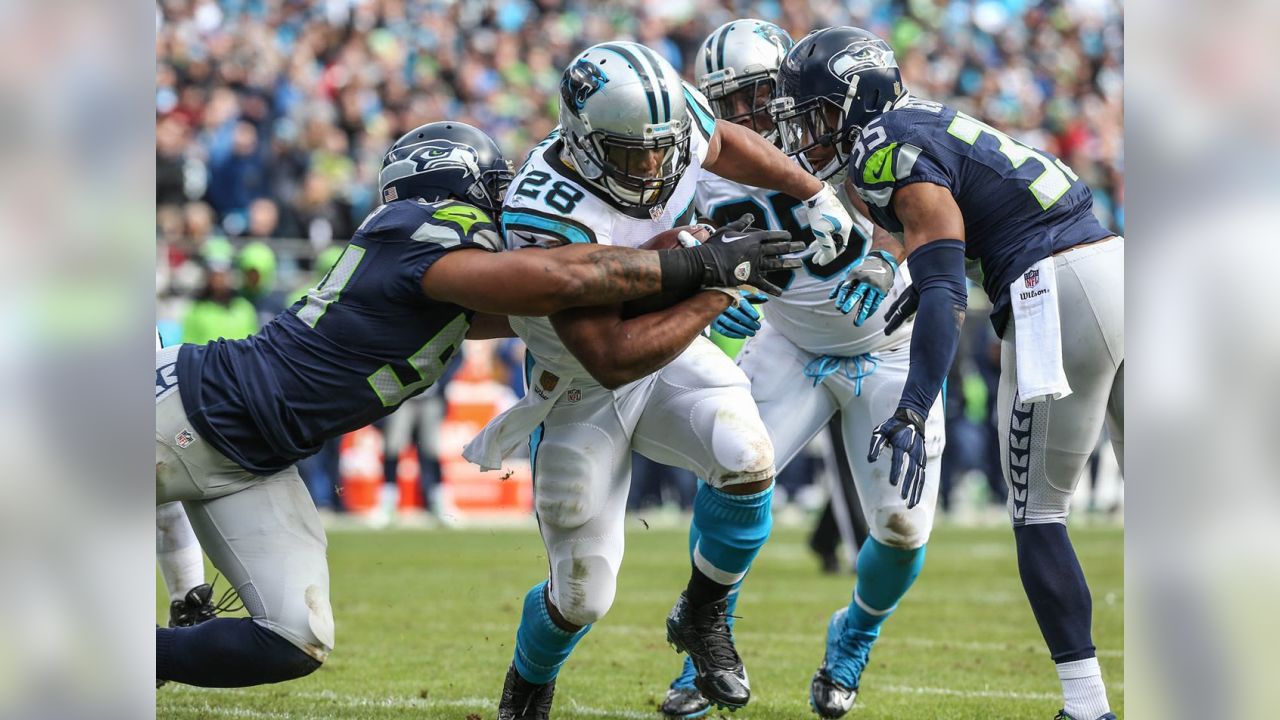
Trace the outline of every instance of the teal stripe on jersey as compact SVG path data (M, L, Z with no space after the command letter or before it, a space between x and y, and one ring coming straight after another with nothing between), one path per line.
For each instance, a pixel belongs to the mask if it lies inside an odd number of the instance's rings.
M686 102L698 123L704 135L708 138L713 134L715 126L715 119L701 105L689 91L686 87L684 91Z
M538 215L517 211L505 211L502 217L502 222L505 229L520 228L528 229L557 235L572 243L591 243L591 239L585 231L570 224Z

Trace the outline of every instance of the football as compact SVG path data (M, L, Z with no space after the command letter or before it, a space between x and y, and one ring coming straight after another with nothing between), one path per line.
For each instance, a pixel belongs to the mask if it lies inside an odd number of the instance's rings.
M700 242L704 241L711 235L707 225L692 225L679 227L658 234L640 246L641 249L656 250L670 249L680 247L679 236L681 232L688 232ZM622 308L622 318L627 319L668 307L685 298L689 294L673 293L662 293L657 295L626 302Z

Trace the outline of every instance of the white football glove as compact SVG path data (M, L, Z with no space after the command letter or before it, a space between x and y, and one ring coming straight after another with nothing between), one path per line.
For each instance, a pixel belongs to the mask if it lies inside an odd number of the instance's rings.
M815 264L821 266L829 263L845 250L854 222L839 200L830 184L823 182L823 189L804 202L810 227L815 237L813 260Z

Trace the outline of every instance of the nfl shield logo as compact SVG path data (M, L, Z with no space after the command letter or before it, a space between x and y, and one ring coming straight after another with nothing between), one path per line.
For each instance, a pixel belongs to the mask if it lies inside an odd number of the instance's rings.
M659 221L665 209L665 204L659 204L651 207L649 212L651 219L655 222Z
M188 429L184 429L175 436L175 442L179 448L184 449L190 446L194 441L194 434Z
M575 388L570 388L566 394L566 398L569 403L576 403L580 400L581 394L579 389Z
M1037 286L1039 281L1039 269L1033 269L1028 271L1024 275L1024 279L1025 287L1029 289Z

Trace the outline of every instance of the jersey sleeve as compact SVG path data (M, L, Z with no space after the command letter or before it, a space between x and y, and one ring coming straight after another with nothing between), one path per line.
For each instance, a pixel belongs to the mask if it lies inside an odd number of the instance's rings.
M506 249L513 250L534 247L548 248L575 243L597 243L598 239L596 234L590 227L574 218L529 207L509 207L504 210L502 218L503 237Z
M480 249L490 252L501 252L502 246L497 226L486 212L469 204L455 201L435 203L413 200L394 203L378 218L372 218L356 235L364 234L375 240L395 244L399 252L396 271L391 281L392 293L398 296L421 297L421 278L431 266L448 252L460 249Z
M712 193L707 171L700 170L700 174L693 201L695 213L695 218L700 221L711 218L710 208Z
M873 208L892 218L890 207L893 191L914 183L927 182L951 189L953 185L951 173L939 160L927 151L905 120L890 113L875 120L864 129L853 152L849 176L859 196ZM886 226L886 229L897 231L902 228Z
M688 111L693 127L691 134L691 151L696 154L700 163L705 157L710 139L715 130L716 120L704 95L690 83L686 82L683 85L684 96Z

